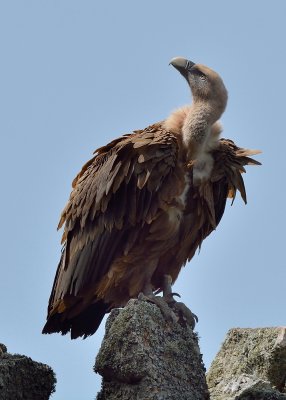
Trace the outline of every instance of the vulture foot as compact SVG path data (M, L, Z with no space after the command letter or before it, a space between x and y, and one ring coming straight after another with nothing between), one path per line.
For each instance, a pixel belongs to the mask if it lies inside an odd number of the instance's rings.
M173 309L176 315L178 315L179 319L184 321L193 329L194 329L197 322L198 322L198 318L185 304L181 302L177 302L174 298L174 296L176 296L180 297L180 295L172 292L171 283L172 285L172 279L170 275L166 275L164 276L163 287L163 299L165 299L166 303Z
M186 322L192 329L193 330L194 329L197 322L198 322L198 318L184 303L175 301L173 305L170 305L175 311L176 314L179 315L179 318Z
M145 290L139 294L138 298L139 300L148 301L152 303L157 305L160 309L163 315L166 320L174 322L183 321L194 329L196 322L198 322L198 317L194 314L191 311L183 302L178 302L174 299L174 295L180 297L180 295L176 293L173 293L171 289L172 279L170 275L165 275L164 277L162 289L163 289L163 296L156 296L152 291L149 286L146 286Z
M177 321L178 319L173 311L169 306L165 299L163 297L154 295L153 293L151 294L145 294L141 292L138 297L139 300L148 301L158 306L160 309L166 321L178 322Z

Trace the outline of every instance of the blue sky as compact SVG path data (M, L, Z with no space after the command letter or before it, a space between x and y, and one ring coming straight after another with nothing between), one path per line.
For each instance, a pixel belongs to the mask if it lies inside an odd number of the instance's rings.
M246 207L238 197L233 206L228 206L219 228L204 243L200 252L184 269L175 285L175 291L181 293L182 299L199 317L197 328L206 366L210 365L228 329L235 327L260 327L285 325L285 293L286 269L284 253L285 245L285 151L286 27L285 23L286 5L284 0L269 2L256 0L235 2L227 0L209 1L164 0L138 2L129 0L114 1L34 0L21 1L11 0L0 4L0 37L1 61L0 66L1 198L1 249L0 310L1 320L0 341L6 344L10 352L24 354L52 366L57 375L57 391L53 399L93 399L100 385L100 378L91 371L104 331L103 325L95 335L86 340L71 341L68 336L40 334L45 320L47 303L60 253L60 234L56 230L59 215L69 196L72 179L95 149L122 134L163 119L175 108L191 101L186 83L178 73L168 65L170 58L180 55L209 66L220 73L229 91L229 103L222 120L224 127L223 136L233 139L239 146L262 149L263 155L256 157L263 163L263 167L249 167L245 179L249 203Z

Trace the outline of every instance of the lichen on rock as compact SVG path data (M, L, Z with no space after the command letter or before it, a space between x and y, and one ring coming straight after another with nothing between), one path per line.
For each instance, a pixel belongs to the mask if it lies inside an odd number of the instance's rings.
M285 388L286 370L286 328L266 328L248 329L236 328L229 331L223 344L215 359L212 363L207 375L207 380L212 400L224 400L277 399L286 400Z
M101 374L103 379L101 392L97 395L97 400L129 399L168 400L205 400L209 399L205 376L205 371L200 352L197 336L189 326L175 322L165 320L159 308L155 305L148 302L136 300L130 300L124 309L112 311L106 325L106 333L96 360L95 371Z
M5 345L1 344L0 347L0 400L48 400L50 396L55 390L56 379L53 371L48 365L33 361L32 359L23 355L8 353Z

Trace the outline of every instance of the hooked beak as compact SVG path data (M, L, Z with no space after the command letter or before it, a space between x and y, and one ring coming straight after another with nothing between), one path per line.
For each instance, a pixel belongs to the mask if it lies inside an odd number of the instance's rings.
M187 79L188 75L188 73L195 64L195 63L191 61L181 57L175 57L170 61L169 65L171 65L174 67Z

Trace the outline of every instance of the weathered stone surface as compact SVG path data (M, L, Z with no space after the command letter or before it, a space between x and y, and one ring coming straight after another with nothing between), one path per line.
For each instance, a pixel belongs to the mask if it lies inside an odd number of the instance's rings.
M126 307L120 310L113 310L106 323L106 333L100 350L96 360L95 371L101 374L103 379L101 392L97 395L97 400L111 400L115 399L134 400L204 400L209 398L205 377L205 370L203 365L197 338L190 327L183 322L166 322L157 306L144 301L130 300Z
M261 399L274 400L286 400L285 388L286 370L286 328L237 329L229 330L225 341L212 364L207 375L207 380L212 400L257 400Z
M0 356L5 353L7 353L7 348L4 344L0 343Z
M51 368L44 364L33 361L31 358L21 355L7 353L7 346L0 344L0 400L48 400L50 396L55 390L55 385L56 381L55 376Z

